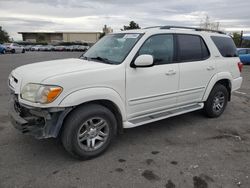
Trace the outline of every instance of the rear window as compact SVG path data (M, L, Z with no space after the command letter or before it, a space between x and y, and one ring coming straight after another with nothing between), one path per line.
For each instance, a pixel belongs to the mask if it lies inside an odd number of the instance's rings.
M238 55L237 51L236 46L232 39L228 37L212 36L211 37L211 38L217 47L223 57L237 57Z
M196 35L179 34L177 35L178 39L178 49L179 47L178 57L181 62L194 61L200 61L209 58L210 54L207 47L205 43L201 37Z

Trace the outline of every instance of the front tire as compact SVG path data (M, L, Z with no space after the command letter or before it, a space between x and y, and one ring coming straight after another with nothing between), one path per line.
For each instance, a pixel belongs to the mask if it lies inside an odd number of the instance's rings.
M82 160L90 159L96 157L106 151L114 137L116 132L117 123L114 114L110 110L103 106L96 104L90 104L81 106L72 111L70 115L66 119L62 132L61 138L64 148L72 155Z
M212 90L207 100L204 105L204 111L207 116L211 118L215 118L220 116L224 111L227 105L229 95L228 91L226 87L220 84L216 84Z

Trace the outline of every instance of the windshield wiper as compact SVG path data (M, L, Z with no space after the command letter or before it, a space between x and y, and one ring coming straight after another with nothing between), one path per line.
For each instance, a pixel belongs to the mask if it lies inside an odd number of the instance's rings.
M91 57L87 58L86 56L86 58L90 60L95 60L103 62L109 64L114 64L113 61L112 63L110 59L109 61L109 59L98 56L96 57Z

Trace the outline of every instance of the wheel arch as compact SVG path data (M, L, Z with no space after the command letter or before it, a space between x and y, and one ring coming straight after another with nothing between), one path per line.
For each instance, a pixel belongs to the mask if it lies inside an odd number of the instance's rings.
M101 99L103 100L96 100L85 102L73 107L68 114L64 117L58 132L57 136L60 136L63 129L65 120L70 116L70 114L74 113L74 110L80 107L90 104L98 104L105 107L111 111L114 115L116 119L117 125L115 132L115 133L122 134L123 132L123 122L121 113L119 109L115 103L109 100L105 100Z
M203 100L201 101L206 101L209 95L213 88L216 84L220 84L226 87L226 88L228 92L229 96L228 100L230 101L231 99L232 82L233 79L231 74L228 72L221 72L223 73L219 73L213 76L206 88L205 92L203 96Z
M60 106L63 107L73 107L71 111L65 116L64 120L72 113L73 113L75 108L85 105L90 104L98 104L103 106L107 108L114 114L117 121L117 132L122 134L123 130L123 122L126 118L125 107L119 94L112 89L108 88L88 88L90 89L85 89L78 91L74 92L67 96L60 102ZM63 122L61 127L60 130L62 130L63 126Z

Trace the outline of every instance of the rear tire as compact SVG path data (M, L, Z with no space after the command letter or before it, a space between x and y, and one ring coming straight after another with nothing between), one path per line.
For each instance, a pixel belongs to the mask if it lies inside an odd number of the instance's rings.
M88 105L81 106L72 111L65 121L61 136L61 139L64 147L71 155L80 159L85 160L93 158L105 152L110 145L116 133L116 129L117 125L116 119L114 115L110 110L103 106L96 104L86 104Z
M25 49L24 50L23 48L22 53L25 53Z
M13 49L12 48L11 53L15 53L15 49Z
M220 84L216 84L212 90L207 100L204 105L204 111L205 115L211 118L215 118L220 116L224 111L227 105L229 95L228 91L226 87Z

